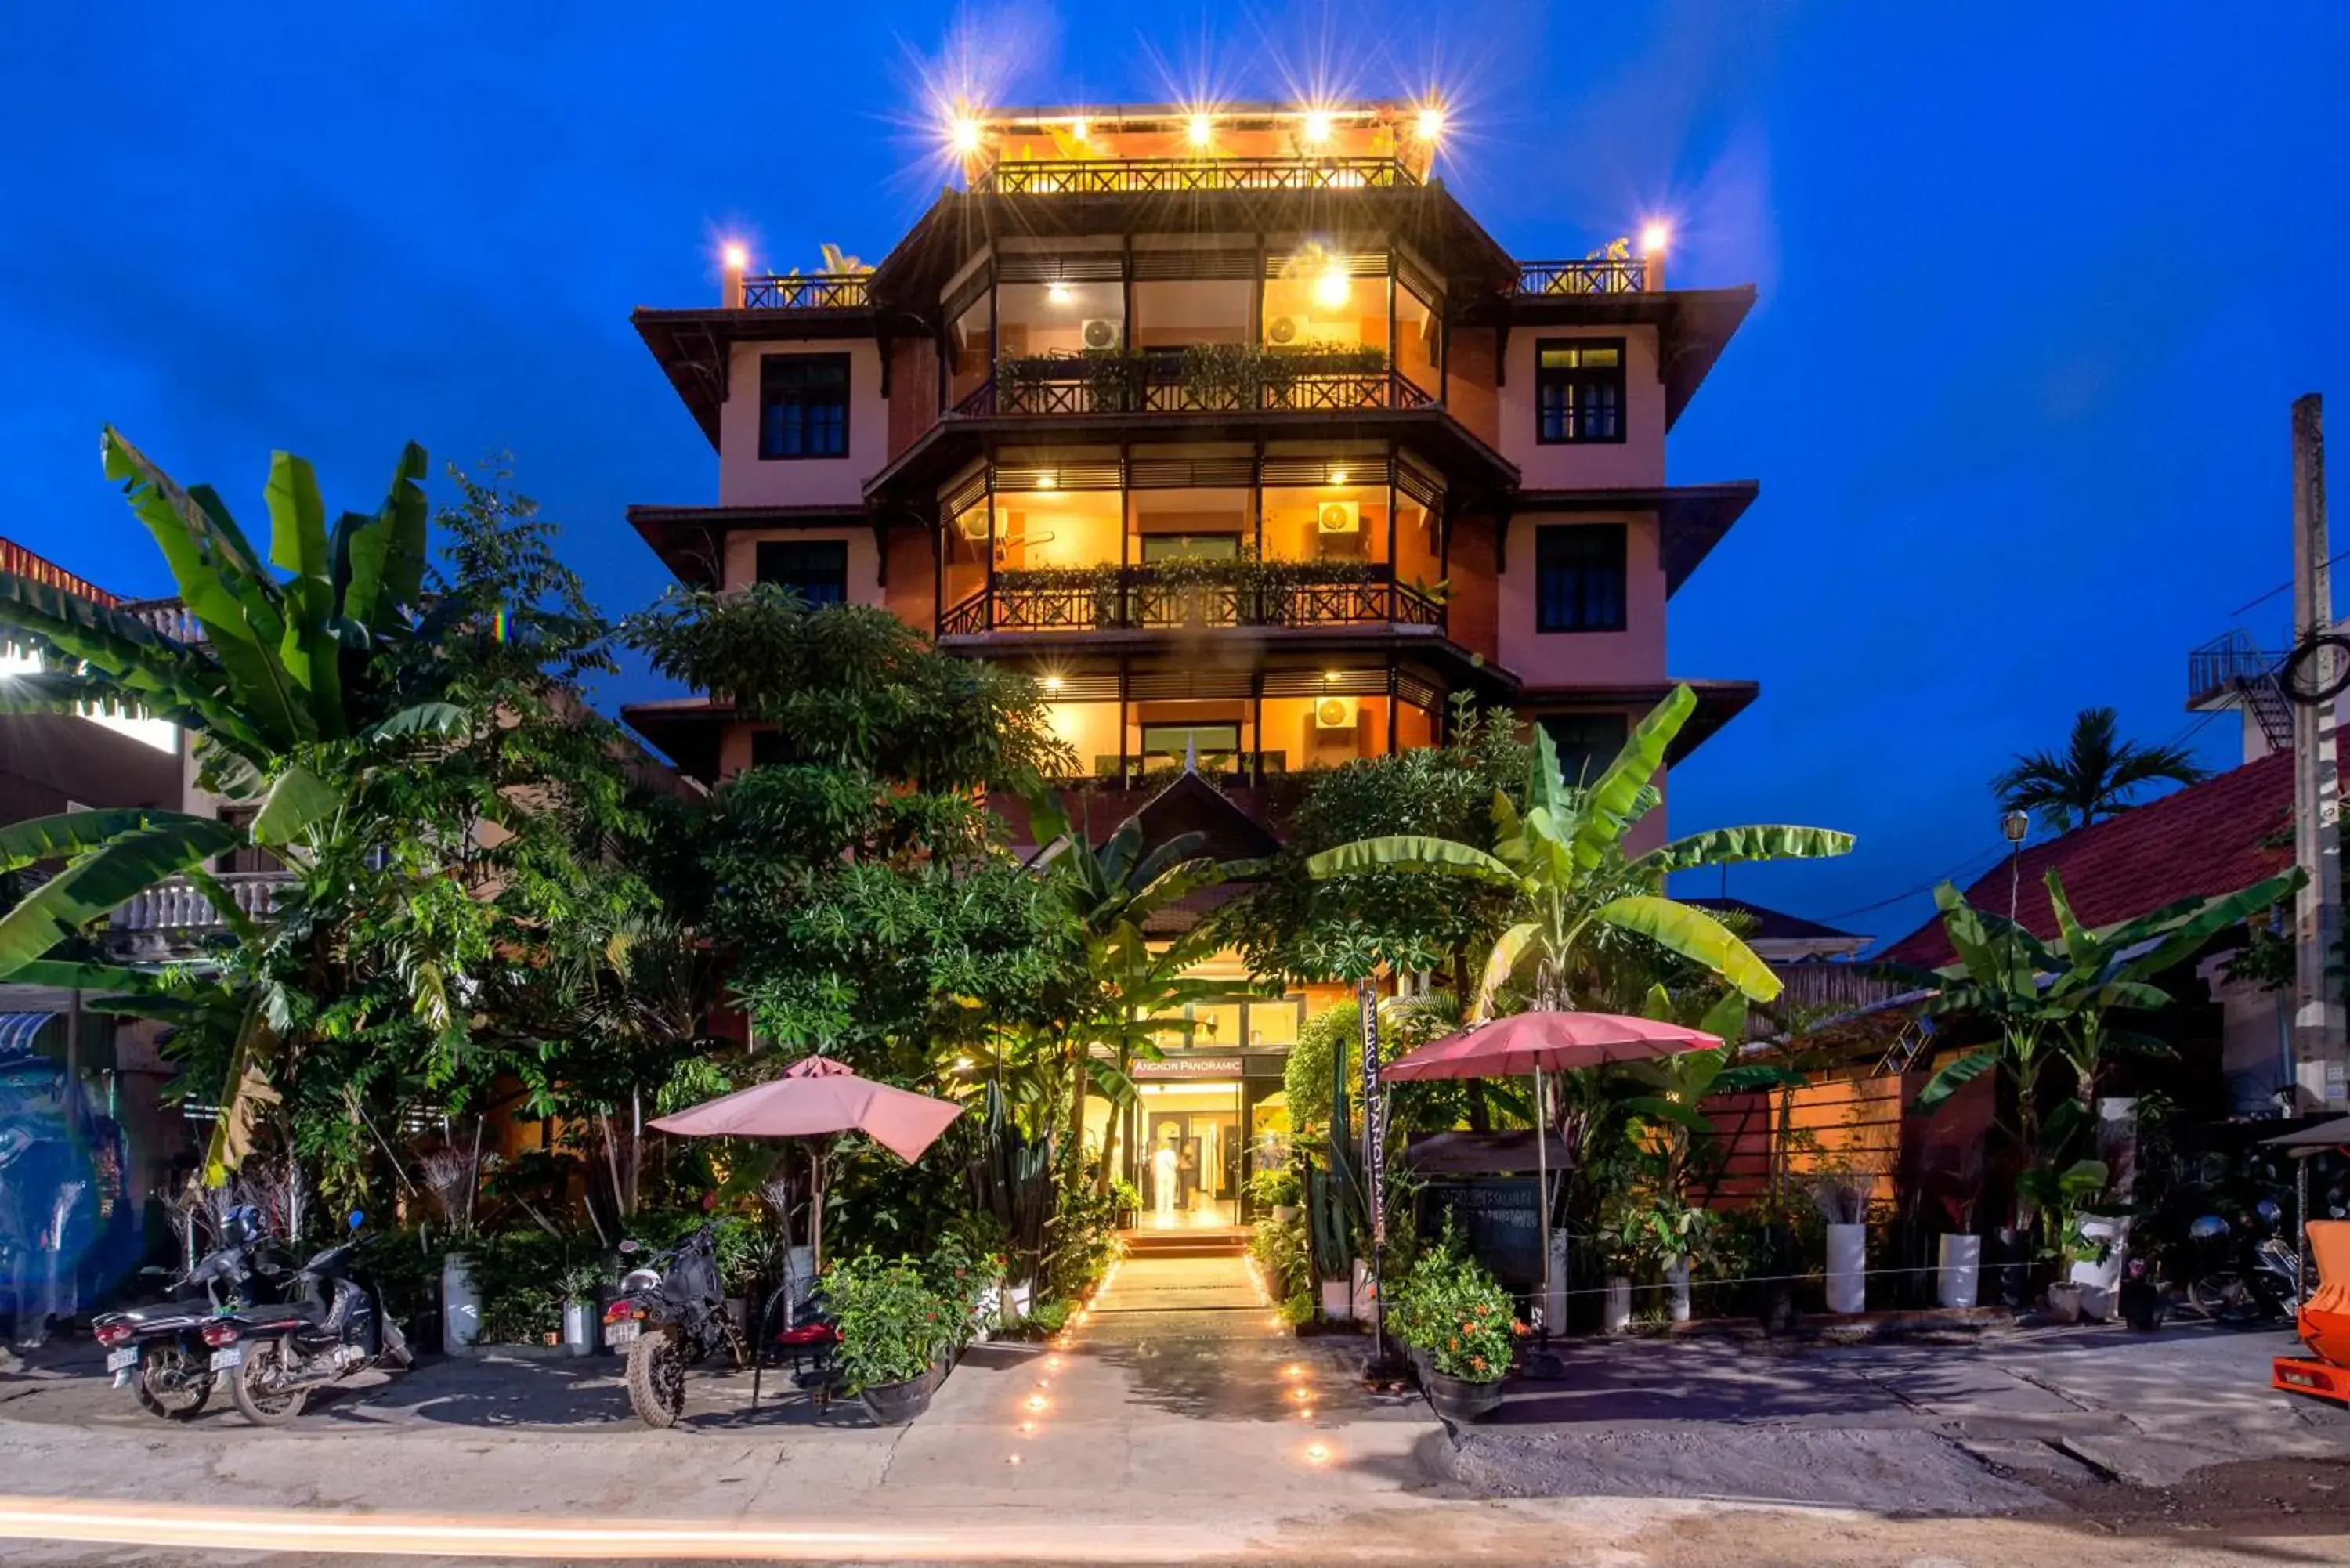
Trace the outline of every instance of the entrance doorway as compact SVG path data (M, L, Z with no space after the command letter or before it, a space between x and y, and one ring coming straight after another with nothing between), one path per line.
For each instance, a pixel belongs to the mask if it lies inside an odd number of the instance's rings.
M1240 1085L1234 1083L1145 1085L1140 1106L1142 1125L1134 1176L1142 1197L1139 1228L1147 1231L1233 1227L1239 1223L1244 1147L1241 1132Z

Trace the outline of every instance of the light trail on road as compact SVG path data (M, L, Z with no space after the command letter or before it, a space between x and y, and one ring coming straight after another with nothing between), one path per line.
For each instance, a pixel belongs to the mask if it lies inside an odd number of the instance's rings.
M933 1561L1045 1561L1067 1550L1066 1534L1050 1525L905 1527L791 1526L751 1521L732 1525L646 1520L542 1521L430 1514L351 1514L0 1496L0 1539L222 1552L427 1556L522 1560ZM1128 1542L1089 1532L1086 1561L1181 1562L1218 1554L1217 1545L1194 1534Z

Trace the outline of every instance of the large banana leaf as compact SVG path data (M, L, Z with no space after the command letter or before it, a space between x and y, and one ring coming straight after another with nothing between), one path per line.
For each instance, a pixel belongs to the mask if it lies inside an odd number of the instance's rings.
M1317 880L1356 873L1390 869L1411 870L1466 877L1515 888L1521 880L1509 866L1485 851L1451 840L1425 836L1389 836L1355 841L1315 855L1307 861L1308 875Z
M1530 950L1538 942L1542 933L1539 926L1533 922L1524 922L1512 927L1500 935L1482 971L1470 1015L1471 1022L1491 1018L1497 993L1521 966Z
M372 522L357 528L351 538L347 576L338 563L338 574L348 584L342 597L342 614L380 635L389 632L419 602L427 559L428 504L422 483L428 466L424 450L412 441L405 445L382 504Z
M159 543L185 607L207 630L213 655L234 685L234 699L265 736L280 747L316 738L314 716L278 658L278 646L285 633L285 619L267 570L213 494L183 490L109 426L104 435L106 472L122 484L130 505Z
M46 953L68 933L109 912L137 894L192 866L244 843L244 833L227 825L199 817L173 817L128 832L78 858L0 918L0 979Z
M2178 922L2156 949L2129 961L2125 972L2134 979L2156 975L2184 961L2219 933L2293 896L2307 878L2299 867L2204 904ZM2119 950L2144 939L2130 936L2126 929L2108 933L2105 940Z
M1621 839L1628 825L1636 816L1642 794L1663 763L1668 748L1696 708L1696 696L1687 685L1679 685L1638 723L1616 758L1588 790L1572 840L1575 863L1586 871L1597 867Z
M130 615L13 574L0 573L0 624L31 634L64 658L89 665L150 706L166 710L183 708L201 715L208 725L222 730L227 741L251 742L254 733L224 700L224 681L220 670L192 649L160 633Z
M1995 1047L1973 1051L1951 1062L1937 1072L1921 1090L1912 1107L1919 1113L1931 1112L1948 1100L1968 1083L1998 1067L2000 1056Z
M252 824L252 837L257 843L272 846L288 846L344 806L346 794L303 765L297 763L280 775L271 786Z
M271 563L289 575L278 587L286 618L278 644L278 661L305 697L317 733L331 740L347 735L340 693L340 646L334 627L337 611L332 563L323 501L311 464L286 452L274 452L265 496L272 520Z
M1945 929L1960 961L1943 971L1950 978L1964 977L1985 991L2026 997L2036 989L2036 975L2064 968L2043 942L2022 926L1968 904L1954 885L1946 881L1936 889L1937 904L1943 910Z
M1614 900L1594 912L1595 919L1641 935L1716 972L1745 996L1761 1002L1773 1000L1783 989L1783 983L1747 945L1705 911L1659 896L1638 895Z
M181 814L140 808L114 808L65 813L28 819L0 827L0 872L49 860L64 860L91 851L124 834L175 822L203 823L212 819Z
M1838 857L1849 853L1855 843L1853 835L1814 827L1784 825L1752 825L1712 829L1676 839L1631 861L1629 870L1639 876L1658 877L1680 870L1753 861Z

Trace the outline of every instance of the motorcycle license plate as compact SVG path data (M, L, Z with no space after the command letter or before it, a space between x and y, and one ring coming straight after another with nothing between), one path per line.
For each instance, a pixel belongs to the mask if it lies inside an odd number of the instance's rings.
M105 1366L109 1373L120 1373L135 1366L138 1358L138 1353L135 1348L124 1348L109 1352Z
M638 1340L641 1333L641 1324L633 1321L621 1321L608 1324L605 1331L607 1345L616 1348L625 1347Z
M242 1363L244 1347L234 1345L214 1350L211 1355L210 1364L212 1369L216 1371L238 1367Z

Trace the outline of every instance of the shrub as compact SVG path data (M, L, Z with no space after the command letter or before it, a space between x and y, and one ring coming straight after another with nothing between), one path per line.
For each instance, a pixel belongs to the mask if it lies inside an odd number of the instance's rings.
M1427 1355L1436 1373L1471 1382L1497 1382L1509 1374L1516 1337L1526 1330L1515 1318L1511 1298L1485 1269L1467 1255L1449 1231L1439 1244L1424 1251L1399 1286L1390 1287L1387 1314L1388 1329L1409 1345Z
M1295 1170L1285 1166L1259 1170L1249 1179L1246 1188L1249 1198L1258 1208L1295 1207L1301 1200L1301 1184Z
M837 1355L845 1392L853 1394L874 1385L903 1382L924 1375L956 1334L954 1305L940 1293L920 1265L906 1257L889 1262L869 1254L834 1264L825 1273L827 1298L834 1310L841 1339Z

